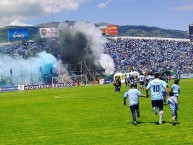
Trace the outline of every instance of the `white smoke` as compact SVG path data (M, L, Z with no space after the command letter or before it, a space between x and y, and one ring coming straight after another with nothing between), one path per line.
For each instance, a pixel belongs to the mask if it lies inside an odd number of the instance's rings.
M100 58L100 63L103 69L104 67L105 71L105 74L113 74L114 70L114 62L112 58L107 54L102 54Z
M77 21L74 26L74 30L77 31L84 33L89 41L87 41L91 43L90 45L89 43L91 50L92 51L96 59L95 62L96 65L100 64L101 65L104 70L105 68L105 74L108 75L112 74L114 71L114 62L112 58L107 54L104 54L104 44L105 44L107 40L106 39L102 34L99 28L97 28L94 24L83 21Z
M58 73L59 77L61 77L66 81L71 81L71 78L69 73L67 69L67 66L64 65L60 59L59 59L57 64L57 68L56 66Z

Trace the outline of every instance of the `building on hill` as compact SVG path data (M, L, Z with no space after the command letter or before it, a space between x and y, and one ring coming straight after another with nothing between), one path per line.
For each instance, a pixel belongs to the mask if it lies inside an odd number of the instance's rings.
M189 38L192 43L193 41L193 24L190 24L189 27Z

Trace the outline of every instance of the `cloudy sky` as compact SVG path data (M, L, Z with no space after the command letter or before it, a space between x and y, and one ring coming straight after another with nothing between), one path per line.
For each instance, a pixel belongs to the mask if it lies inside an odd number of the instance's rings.
M183 30L188 31L188 25L193 23L193 0L1 0L0 5L0 27L8 25L13 25L17 24L22 25L33 25L41 23L56 21L63 21L70 20L74 21L83 20L94 23L105 22L113 24L124 25L141 25L154 26L162 28L170 29Z

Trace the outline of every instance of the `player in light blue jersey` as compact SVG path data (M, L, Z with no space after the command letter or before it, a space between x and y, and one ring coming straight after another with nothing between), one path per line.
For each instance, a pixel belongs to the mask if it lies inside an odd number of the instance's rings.
M177 118L178 116L177 117L178 103L177 98L174 93L174 92L171 91L169 94L169 96L170 96L168 100L167 101L169 105L170 103L170 107L172 118L172 122L174 126L176 123Z
M144 90L144 88L145 76L141 74L141 75L138 76L140 87L141 90Z
M167 98L167 94L164 87L163 86L162 91L164 103L167 103L166 98ZM168 84L164 79L164 78L160 76L160 78L166 86L168 89Z
M141 93L137 88L136 89L134 84L131 84L130 88L126 93L125 91L124 98L124 105L126 105L126 98L128 98L128 102L132 116L134 126L135 125L137 125L136 117L136 113L137 113L137 117L140 117L139 101L139 99L140 95L142 97L146 97L145 95L141 94Z
M151 90L151 94L152 106L156 116L158 113L158 108L159 110L159 124L162 124L163 114L164 113L163 110L163 92L162 94L163 88L164 88L166 92L166 94L168 94L168 90L166 85L167 84L163 82L163 81L159 79L160 74L159 73L155 73L154 75L155 79L151 80L148 84L146 90L146 95L149 96L148 93L149 88Z
M180 88L178 84L178 80L175 80L173 85L171 87L171 92L172 90L174 94L178 99L180 92Z

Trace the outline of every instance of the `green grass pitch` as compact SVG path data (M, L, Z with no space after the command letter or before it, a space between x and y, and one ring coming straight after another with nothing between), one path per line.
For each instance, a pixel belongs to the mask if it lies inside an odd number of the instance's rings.
M140 98L140 103L141 117L136 119L141 123L135 126L132 123L131 114L128 106L123 106L123 94L127 89L123 83L120 93L115 93L113 85L84 86L78 87L54 89L46 89L29 91L7 92L0 92L0 145L81 145L193 145L193 79L183 79L180 81L181 93L179 99L179 106L178 117L179 123L175 127L171 123L171 116L169 108L169 105L164 105L164 123L161 125L157 125L158 117L152 111L150 98ZM171 80L169 87L173 82Z

